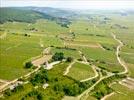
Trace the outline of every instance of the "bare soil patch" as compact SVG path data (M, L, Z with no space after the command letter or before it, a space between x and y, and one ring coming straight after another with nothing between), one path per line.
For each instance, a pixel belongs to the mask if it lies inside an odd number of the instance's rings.
M38 66L46 62L51 59L52 55L45 55L41 57L32 61L32 62L34 66Z

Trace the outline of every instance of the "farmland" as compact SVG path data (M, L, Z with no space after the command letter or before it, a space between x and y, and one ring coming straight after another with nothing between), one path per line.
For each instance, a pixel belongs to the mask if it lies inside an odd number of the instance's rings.
M133 39L134 35L133 20L134 14L128 13L128 16L122 16L119 11L97 11L82 13L56 9L56 8L40 8L36 9L31 7L25 8L1 8L2 16L1 14L0 25L0 99L5 100L72 100L96 100L102 99L108 96L109 94L114 93L114 94L103 100L133 100L134 96L133 90L127 89L129 88L119 83L126 79L130 78L133 79L134 77L134 41ZM42 9L46 9L46 12L42 12ZM24 19L22 14L26 14L25 18ZM8 12L3 13L5 9ZM23 12L21 15L20 12Z
M77 62L72 65L72 68L70 69L70 72L68 73L68 76L69 76L77 80L83 80L83 79L87 79L87 78L92 77L94 76L94 73L91 66L85 65L85 64L78 63ZM78 75L77 74L78 74ZM77 75L77 76L76 76Z
M119 99L117 100L124 100L129 99L127 100L132 100L134 95L132 94L134 94L134 90L131 90L126 87L119 84L115 84L111 87L117 92L110 97L105 100L113 100L117 98Z

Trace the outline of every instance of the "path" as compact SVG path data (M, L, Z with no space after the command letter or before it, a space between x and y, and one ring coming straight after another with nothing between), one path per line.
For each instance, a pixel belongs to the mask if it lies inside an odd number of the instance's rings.
M116 53L117 59L119 63L122 67L124 67L125 70L122 72L118 73L119 75L122 74L126 74L128 71L127 67L124 61L120 59L119 54L120 50L123 45L124 44L120 41L122 40L120 40L115 37L117 36L112 33L113 38L114 38L119 44L116 49ZM94 89L95 86L104 79L108 78L115 75L116 74L112 73L110 74L106 75L108 76L101 77L98 81L85 91L81 94L78 96L77 95L78 100L81 99L82 96L87 95L88 95L89 92ZM105 99L107 97L106 95Z
M17 82L19 80L17 79L23 78L21 77L27 78L32 74L39 70L40 68L40 66L37 67L37 68L25 75L15 79L11 81L5 83L4 85L0 86L0 92L1 92L9 88L10 86L11 85Z
M2 83L5 83L9 81L7 80L0 79L1 84Z
M93 65L91 66L95 74L95 76L85 79L84 79L79 82L83 82L91 80L97 78L99 75L97 71L96 72L96 67L97 66Z
M113 92L107 95L100 99L103 100L107 100L105 99L115 94L115 92Z
M78 100L80 100L82 96L88 95L89 92L94 89L95 86L100 82L105 79L110 77L114 75L115 74L110 74L110 75L102 77L94 84L89 88L83 92L83 93L78 96L77 95Z
M120 50L123 45L122 41L118 39L117 39L116 35L112 33L113 38L119 43L119 44L116 49L116 53L117 59L120 65L124 67L125 70L123 72L117 73L120 74L124 74L128 73L128 70L126 65L124 61L120 59L122 58L119 57L119 54Z
M84 79L79 82L83 82L91 80L99 76L98 72L96 71L96 67L97 66L93 65L91 66L95 74L95 76L85 79ZM86 58L81 51L78 51L80 55L81 56L82 56L84 61L82 62L79 63L83 63L89 65L89 63Z
M84 62L87 63L88 63L87 59L86 58L82 52L80 51L78 51L80 55L81 56L82 56Z
M83 63L84 64L89 65L89 63L86 58L82 53L81 51L78 51L81 56L82 56L84 61L82 62L83 61L79 61L75 60L71 63L70 64L67 68L63 75L67 75L69 73L70 69L75 62ZM96 66L94 65L91 66L95 74L95 76L85 79L84 79L79 82L83 82L91 80L99 76L99 75L96 70Z
M119 44L116 49L116 56L119 63L125 70L122 72L117 73L119 74L119 75L128 73L128 70L126 65L124 61L122 60L121 59L119 55L121 48L123 45L122 41L118 39L117 38L115 34L111 33L111 34L115 41L116 40ZM103 96L105 97L101 99L103 100L107 99L105 98L112 96L109 94L105 96Z
M99 47L103 50L105 51L106 50L105 47L104 49L102 45L98 43Z
M70 64L67 68L63 75L67 75L68 74L70 69L72 66L76 61L75 59L74 61L70 63Z

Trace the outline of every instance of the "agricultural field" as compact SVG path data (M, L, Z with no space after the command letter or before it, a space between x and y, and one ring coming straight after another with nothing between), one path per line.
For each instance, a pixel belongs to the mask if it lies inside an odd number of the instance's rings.
M115 93L111 96L106 99L107 100L117 100L115 99L122 100L132 100L134 96L134 90L132 90L122 85L118 84L114 84L112 87L113 90L114 88L115 92Z
M134 19L134 14L127 11L126 12L127 15L122 15L121 11L116 11L108 10L110 11L97 10L80 12L76 10L73 11L69 10L47 7L24 7L8 8L1 7L0 12L2 13L0 21L0 100L133 100L134 96L134 90L130 89L126 86L119 84L127 81L128 77L134 80L134 27L133 29L134 24L133 17ZM115 93L113 95L109 96L111 93ZM128 83L133 85L131 81Z
M84 64L77 62L73 64L71 68L69 74L68 72L68 76L69 76L77 80L83 80L94 76L95 74L91 66L89 65Z

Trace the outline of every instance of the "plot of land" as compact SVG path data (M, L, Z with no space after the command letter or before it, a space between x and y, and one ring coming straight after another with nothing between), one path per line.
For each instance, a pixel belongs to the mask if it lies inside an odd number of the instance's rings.
M22 75L23 75L29 71L25 69L24 68L24 63L29 59L32 57L34 57L40 55L40 54L42 50L42 49L38 43L38 37L27 37L19 35L14 35L8 34L8 35L5 40L0 40L1 45L0 48L0 53L1 51L0 58L0 78L3 79L8 79L8 80L16 78Z
M74 66L73 64L68 74L67 75L77 80L81 80L89 78L94 76L95 74L91 66L89 65L84 64L78 62L74 63Z
M43 55L45 56L41 57L38 59L33 60L32 62L34 66L38 66L44 64L45 62L50 60L52 56L53 55Z
M130 89L134 90L134 79L129 77L125 79L124 79L118 83L120 83L120 84L125 86L129 88Z
M115 90L115 94L114 94L106 99L107 100L133 100L134 94L134 90L131 90L127 87L119 84L115 84L111 87Z

